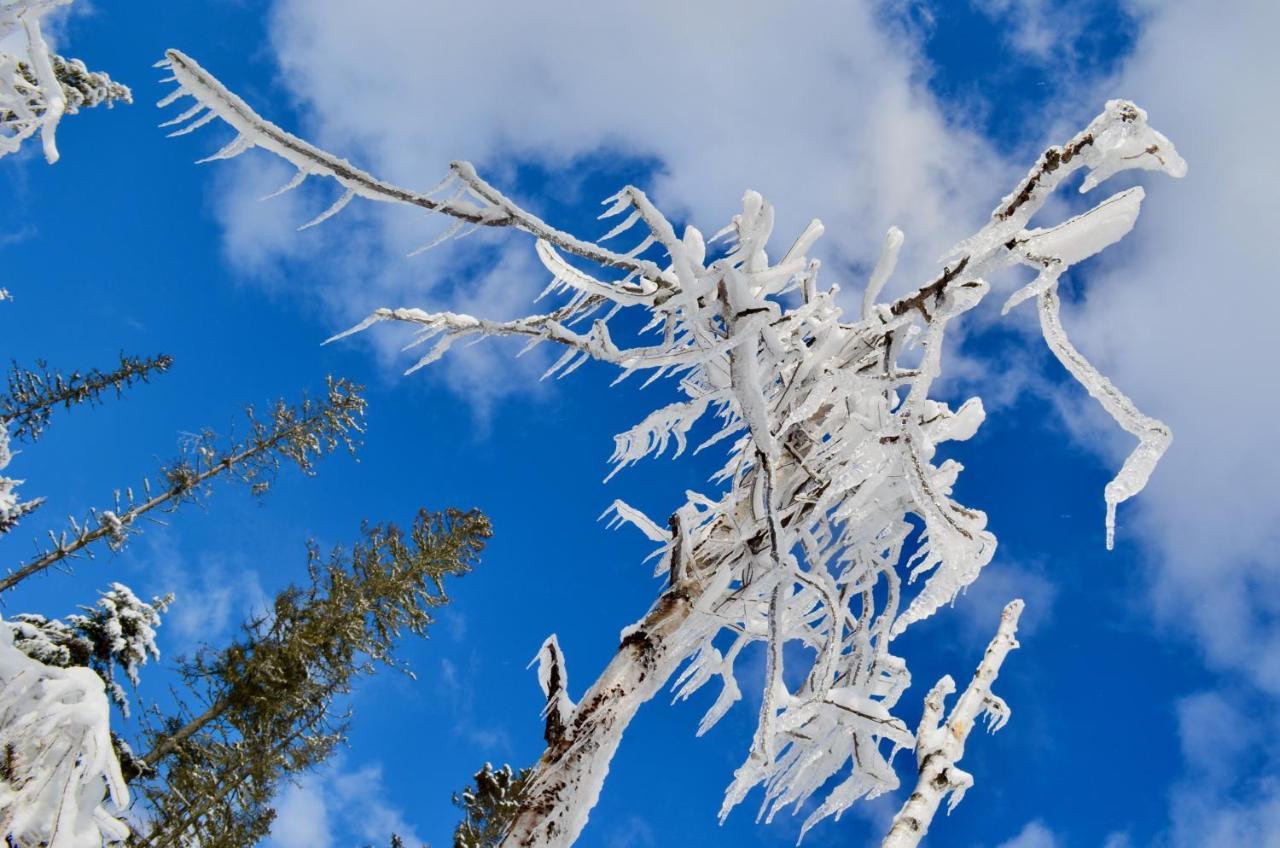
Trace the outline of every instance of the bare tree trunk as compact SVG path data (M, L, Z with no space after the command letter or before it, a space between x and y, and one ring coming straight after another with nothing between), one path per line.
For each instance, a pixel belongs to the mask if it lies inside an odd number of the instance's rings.
M610 663L583 697L559 737L552 737L522 798L520 810L502 844L511 848L570 846L582 830L602 788L611 761L624 732L639 707L653 697L667 682L684 654L672 644L690 621L701 580L677 584L662 594L649 612L627 634Z

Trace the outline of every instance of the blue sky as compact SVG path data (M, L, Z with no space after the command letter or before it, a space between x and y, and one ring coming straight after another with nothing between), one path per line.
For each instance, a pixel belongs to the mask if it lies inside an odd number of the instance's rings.
M67 118L59 137L63 160L49 168L33 151L1 162L0 284L17 297L0 311L6 356L68 368L110 364L116 352L173 354L174 371L119 402L65 416L10 468L50 504L2 544L11 563L59 516L102 504L172 452L180 432L232 425L240 406L319 387L331 372L369 385L369 430L358 462L334 457L313 480L287 474L263 503L233 488L150 529L124 552L21 587L4 610L63 614L112 580L179 596L160 643L170 657L224 637L260 599L303 575L305 539L333 545L354 538L361 519L407 521L418 507L481 506L497 531L480 569L459 582L429 641L404 645L419 680L383 675L355 694L352 745L331 768L286 791L272 843L280 848L381 843L392 829L444 846L456 820L449 798L484 761L530 764L540 752L540 694L526 665L547 633L558 633L576 697L611 655L620 629L643 614L656 590L639 533L609 531L595 519L616 496L660 516L705 482L711 460L648 461L601 485L613 438L659 401L590 366L555 384L538 384L539 364L498 345L470 348L409 379L390 331L324 347L318 343L376 306L421 305L512 317L544 285L527 238L485 234L406 260L440 225L408 212L355 206L320 228L293 232L333 198L320 186L263 205L253 201L289 176L266 156L198 168L191 161L218 148L219 131L166 141L152 103L165 93L150 65L170 46L187 51L270 118L393 180L431 186L453 158L470 158L496 183L563 228L595 234L596 200L634 181L674 214L714 232L751 186L776 203L783 231L817 214L827 223L826 272L856 298L888 224L908 234L896 287L919 283L943 248L977 228L1046 142L1064 140L1117 95L1136 99L1191 163L1186 180L1151 177L1143 215L1128 241L1072 272L1070 321L1079 345L1146 409L1174 426L1175 445L1144 496L1121 507L1118 549L1104 551L1102 490L1129 444L1052 362L1025 315L976 314L946 364L950 394L981 393L991 414L977 437L954 451L967 468L957 496L989 513L1001 552L968 595L899 643L917 682L901 704L910 723L931 681L970 673L1006 599L1026 597L1025 631L996 688L1014 709L1011 723L995 737L973 737L963 763L977 784L928 844L993 848L1280 845L1276 699L1280 689L1277 460L1268 443L1280 404L1267 390L1276 295L1268 246L1279 218L1266 188L1280 177L1265 148L1280 130L1272 100L1280 73L1264 39L1280 22L1271 4L1179 2L831 2L784 10L753 5L657 5L624 11L556 1L499 15L404 0L232 2L148 0L76 14L60 33L64 50L134 86L136 105ZM750 801L718 827L719 798L747 747L755 713L744 703L702 740L692 736L708 694L673 707L656 698L630 727L581 846L791 845L798 820L755 826ZM875 845L895 801L868 803L811 832L806 845ZM164 691L163 664L144 675L144 693Z

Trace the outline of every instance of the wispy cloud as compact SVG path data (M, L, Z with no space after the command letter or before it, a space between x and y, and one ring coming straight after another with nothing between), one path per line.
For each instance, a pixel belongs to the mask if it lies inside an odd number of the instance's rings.
M1058 848L1059 843L1053 832L1041 821L1032 821L1027 824L1016 836L999 844L998 848Z
M174 593L175 601L165 616L161 639L170 652L179 653L187 652L204 643L219 644L243 622L269 609L268 599L256 570L250 567L246 558L233 552L203 551L191 558L184 554L180 540L173 530L158 527L151 530L134 544L126 555L128 568L146 574L147 589L156 594Z
M1170 824L1167 841L1175 848L1246 845L1273 848L1280 846L1280 781L1274 776L1280 766L1280 745L1276 743L1280 722L1272 699L1247 692L1222 690L1197 693L1182 700L1178 706L1179 733L1186 771L1169 796Z
M388 801L381 766L373 763L354 767L342 757L337 757L322 769L307 775L284 790L275 806L277 814L266 844L269 848L328 848L333 845L362 844L387 845L393 833L401 836L408 845L423 844L401 810Z
M479 748L482 755L488 752L505 753L511 751L512 747L508 732L501 726L485 724L477 721L475 708L476 696L475 676L477 659L473 657L469 665L462 670L450 659L441 659L436 679L437 691L441 693L453 719L455 733Z

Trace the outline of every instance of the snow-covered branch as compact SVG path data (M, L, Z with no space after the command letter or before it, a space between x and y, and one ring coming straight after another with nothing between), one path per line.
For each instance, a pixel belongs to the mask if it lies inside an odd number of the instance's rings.
M21 502L16 489L23 481L0 475L0 536L14 528L21 519L39 507L44 499L37 499ZM0 424L0 471L5 470L12 460L8 428Z
M992 686L1008 653L1019 646L1016 638L1017 624L1023 608L1023 600L1014 600L1004 608L996 636L991 641L972 680L944 720L945 699L955 691L955 683L950 676L943 677L927 695L915 745L919 774L914 791L896 816L882 848L915 848L924 837L942 801L949 796L947 812L954 809L973 782L972 776L958 768L969 733L985 712L989 732L996 732L1009 720L1010 710L1003 700L992 692Z
M613 660L574 706L561 687L549 712L548 741L504 845L564 847L575 840L594 805L618 742L635 711L674 676L677 698L715 682L722 688L698 732L713 726L741 696L734 663L746 645L762 642L769 660L756 732L725 796L724 815L758 785L764 789L763 817L802 803L841 775L803 827L898 785L891 757L918 740L892 711L911 681L905 661L891 651L895 637L955 598L991 560L997 547L983 513L952 498L960 464L937 457L941 444L972 437L986 414L976 397L954 408L928 397L939 374L947 329L988 294L987 275L1016 264L1033 264L1052 278L1030 292L1043 298L1064 270L1126 234L1141 196L1126 192L1057 227L1028 229L1029 222L1064 180L1083 168L1085 190L1122 169L1158 169L1179 177L1186 165L1134 104L1116 100L1065 146L1050 148L978 232L953 248L939 276L895 303L875 302L895 264L902 233L890 230L858 321L845 321L835 286L819 287L820 264L807 256L824 227L811 221L778 257L767 252L774 230L773 207L751 190L730 225L709 241L693 225L677 230L638 188L627 187L609 200L603 217L621 221L601 241L629 236L636 246L622 254L553 229L484 182L469 165L455 163L436 200L386 184L266 122L189 58L171 50L166 61L180 87L166 102L190 94L197 104L173 122L193 121L182 133L220 117L240 133L215 159L259 147L283 157L300 171L335 179L346 191L331 213L356 196L437 210L463 224L513 227L535 235L539 258L553 278L544 295L564 298L552 311L503 322L448 312L382 308L349 332L389 320L413 325L433 348L413 368L432 362L460 337L519 336L565 348L549 374L567 374L590 359L676 385L683 396L617 437L614 470L675 445L681 451L698 422L716 422L701 448L723 443L726 456L707 493L689 492L665 529L619 500L611 512L650 538L667 586L644 617L625 631ZM1140 461L1126 465L1115 498L1138 491L1153 460L1145 440ZM782 671L788 642L809 648L803 674ZM1104 408L1128 422L1117 391L1103 391ZM616 315L640 312L640 333L627 332ZM599 270L590 274L563 258L566 254L593 261ZM543 657L544 693L559 663ZM1080 366L1072 372L1092 388L1097 373ZM1045 333L1056 352L1064 349L1059 327Z

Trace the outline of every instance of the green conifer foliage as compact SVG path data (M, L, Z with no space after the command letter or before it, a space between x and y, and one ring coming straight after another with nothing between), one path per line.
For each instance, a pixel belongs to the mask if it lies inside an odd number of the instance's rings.
M173 363L172 357L165 355L141 358L120 354L120 367L105 373L96 368L86 372L74 371L69 377L49 368L44 361L37 362L37 369L26 369L13 362L7 380L7 392L0 396L0 423L9 427L11 439L33 441L40 436L49 422L53 410L59 407L68 409L81 403L98 403L109 389L119 396L135 382L148 382L151 375L167 371Z
M152 817L151 828L132 842L139 848L194 846L248 848L268 832L274 813L269 804L281 780L321 764L344 739L347 718L339 702L356 680L383 665L403 668L393 652L402 634L423 635L432 621L431 610L447 602L444 580L470 572L491 532L489 522L481 513L451 510L441 513L420 512L407 532L393 525L364 526L363 539L349 551L338 549L325 556L313 546L309 551L309 585L291 588L277 595L270 613L248 624L237 641L219 650L206 649L181 665L184 678L204 709L183 707L150 734L150 750L132 762Z
M501 844L503 835L519 810L519 800L532 771L529 767L515 772L509 764L497 769L487 762L474 776L474 785L453 796L453 803L463 812L464 817L455 830L453 844L454 848L496 848Z
M304 474L313 475L316 460L342 446L354 454L362 427L365 404L361 387L342 379L329 378L325 398L293 404L280 400L273 405L268 416L257 415L251 406L246 412L248 436L237 440L222 440L210 431L188 438L178 458L161 468L155 478L144 479L138 490L116 491L112 509L94 510L83 521L70 520L70 529L51 534L45 550L0 580L0 593L68 558L82 553L91 555L94 543L103 542L112 550L123 549L139 518L153 511L172 511L207 494L213 479L225 474L250 486L255 495L267 492L276 474L286 462L297 466Z

